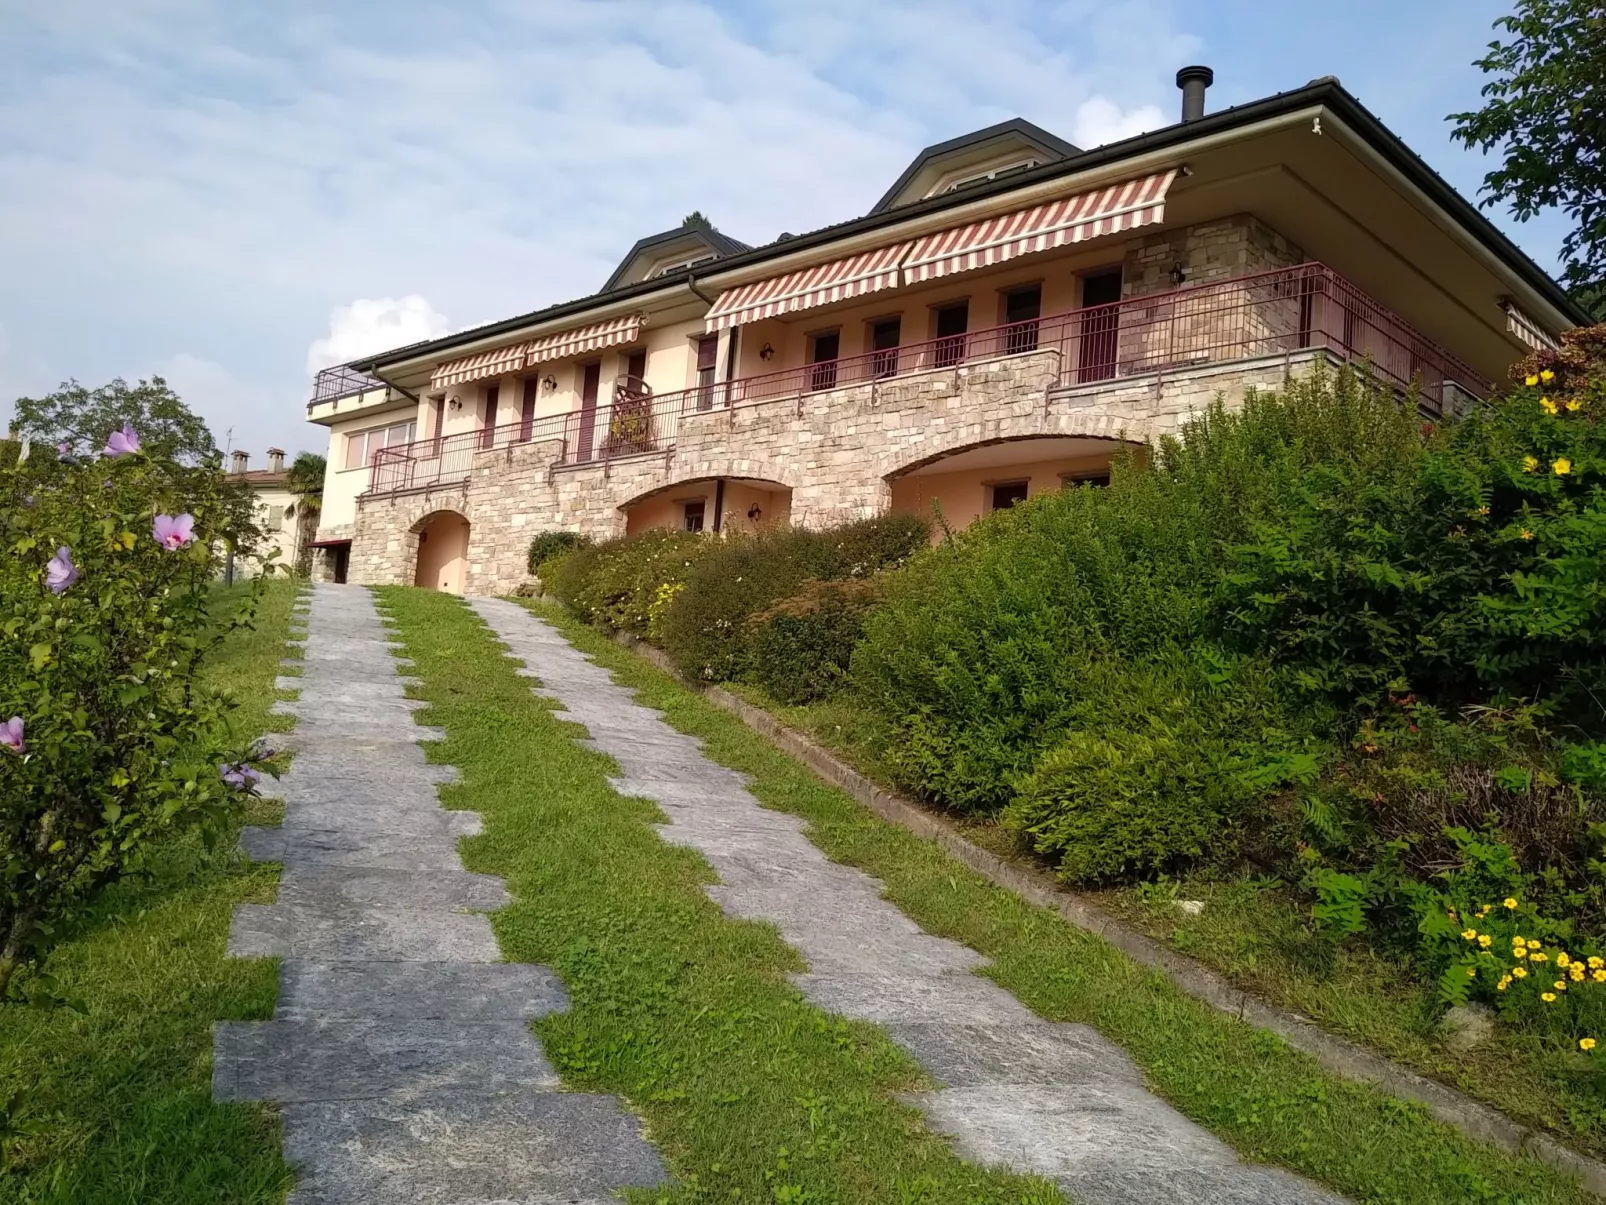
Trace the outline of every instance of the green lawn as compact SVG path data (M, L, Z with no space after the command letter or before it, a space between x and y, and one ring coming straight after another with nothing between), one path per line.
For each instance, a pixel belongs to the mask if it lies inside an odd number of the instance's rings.
M282 1201L292 1177L281 1156L278 1126L270 1111L257 1105L215 1105L211 1098L211 1027L213 1020L269 1018L276 996L276 968L271 962L230 960L223 953L232 910L236 902L271 899L275 869L237 865L232 835L210 855L193 839L178 840L155 861L149 879L123 884L108 895L85 932L53 953L49 967L88 1011L0 1009L0 1100L22 1089L14 1124L32 1132L9 1143L0 1165L0 1202L153 1205L160 1203L265 1203ZM215 656L206 675L243 701L235 722L245 737L283 728L288 721L268 715L295 587L285 581L271 585L255 631L234 636Z
M703 738L711 757L753 776L755 794L768 805L809 819L811 838L830 856L882 878L889 897L928 931L964 942L995 960L994 978L1046 1018L1089 1023L1123 1046L1145 1071L1154 1090L1231 1143L1246 1158L1291 1167L1361 1201L1410 1203L1593 1201L1559 1173L1471 1141L1408 1103L1332 1076L1274 1036L1240 1023L1183 994L1161 975L1140 967L1100 940L985 880L933 846L877 818L782 754L736 719L601 635L549 606L534 603L531 609L557 623L569 638L639 692L642 702L663 710L674 727Z

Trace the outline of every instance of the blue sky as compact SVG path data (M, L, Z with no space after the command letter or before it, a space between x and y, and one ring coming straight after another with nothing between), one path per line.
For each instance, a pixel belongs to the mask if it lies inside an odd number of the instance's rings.
M756 243L862 214L922 146L1018 114L1087 147L1175 120L1175 68L1195 61L1216 68L1211 108L1247 101L1332 73L1463 193L1473 197L1487 164L1449 140L1444 114L1476 106L1482 77L1472 65L1508 4L1486 0L1356 0L1321 6L1243 0L1032 3L1025 0L749 0L745 3L481 0L261 4L232 0L0 0L0 421L17 395L38 395L70 376L90 384L160 372L236 447L322 448L321 432L301 421L310 374L318 366L594 292L632 242L699 208L732 236ZM1497 212L1495 220L1547 269L1566 227L1555 217L1519 226Z

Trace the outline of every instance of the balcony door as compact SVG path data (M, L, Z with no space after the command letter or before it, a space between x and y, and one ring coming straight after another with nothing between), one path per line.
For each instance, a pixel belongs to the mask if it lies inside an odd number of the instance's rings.
M935 367L948 367L962 363L965 358L966 333L968 329L968 299L943 306L935 309L935 326L936 342L934 352Z
M871 324L870 339L873 353L872 376L879 378L896 375L898 368L898 349L901 339L901 316L895 316L875 321Z
M581 402L575 460L582 462L591 461L593 455L601 366L601 362L592 362L581 367Z
M532 438L536 404L539 387L539 377L532 377L525 380L523 384L520 433L519 437L521 442L527 442Z
M705 411L713 408L717 359L718 335L708 335L699 338L696 347L696 410Z
M494 443L499 399L499 387L494 385L486 388L482 428L478 445L483 449L492 447Z
M1007 355L1037 351L1039 339L1039 319L1041 315L1041 285L1035 284L1008 291L1004 297L1004 323L1006 327L1003 351Z
M837 365L840 349L840 331L830 331L816 334L810 337L810 390L817 391L835 388L837 381Z
M1084 312L1079 325L1078 380L1083 381L1110 379L1116 375L1119 343L1119 308L1122 280L1120 269L1086 275L1082 279L1082 308Z

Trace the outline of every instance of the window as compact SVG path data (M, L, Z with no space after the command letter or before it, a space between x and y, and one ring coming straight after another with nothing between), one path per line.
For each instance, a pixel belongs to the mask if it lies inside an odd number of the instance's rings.
M1007 292L1004 297L1004 323L1006 327L1004 353L1009 354L1031 352L1037 350L1039 329L1038 324L1041 308L1041 285L1035 284Z
M717 258L716 254L706 253L684 260L676 261L660 266L654 266L647 275L647 279L653 279L658 278L682 271Z
M285 512L285 507L278 505L268 507L265 530L271 532L276 532L282 530Z
M1086 486L1100 488L1109 486L1111 474L1107 471L1095 472L1067 473L1061 475L1062 482L1065 487Z
M965 333L968 328L968 299L943 306L935 310L935 322L937 341L934 351L934 359L936 367L947 367L961 363L965 357Z
M683 528L689 532L700 532L704 530L705 500L700 500L690 501L683 504Z
M991 486L991 502L990 509L994 511L1008 509L1025 500L1028 495L1028 481L1001 483Z
M696 349L696 362L697 410L710 410L713 405L713 388L716 373L718 338L715 334L698 338Z
M380 449L414 442L416 425L413 420L384 427L353 433L347 436L347 449L345 465L346 469L358 469L372 464L374 456Z
M494 444L499 398L499 386L492 385L486 389L483 417L479 447L488 448Z
M943 192L953 192L975 187L996 179L1026 171L1038 165L1038 161L1034 157L1022 160L965 177L948 185Z
M810 374L810 389L816 391L834 388L837 381L837 364L840 348L840 334L837 330L811 335L810 362L812 366Z
M870 342L874 354L872 360L872 377L883 377L895 375L898 370L898 349L901 339L901 317L892 317L872 322L870 330Z

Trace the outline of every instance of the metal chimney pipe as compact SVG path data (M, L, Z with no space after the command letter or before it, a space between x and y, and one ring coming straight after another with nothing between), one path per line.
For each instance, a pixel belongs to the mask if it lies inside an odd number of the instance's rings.
M1199 119L1205 114L1205 91L1213 82L1214 76L1212 68L1201 65L1185 66L1176 73L1176 84L1183 92L1181 120L1187 122Z

